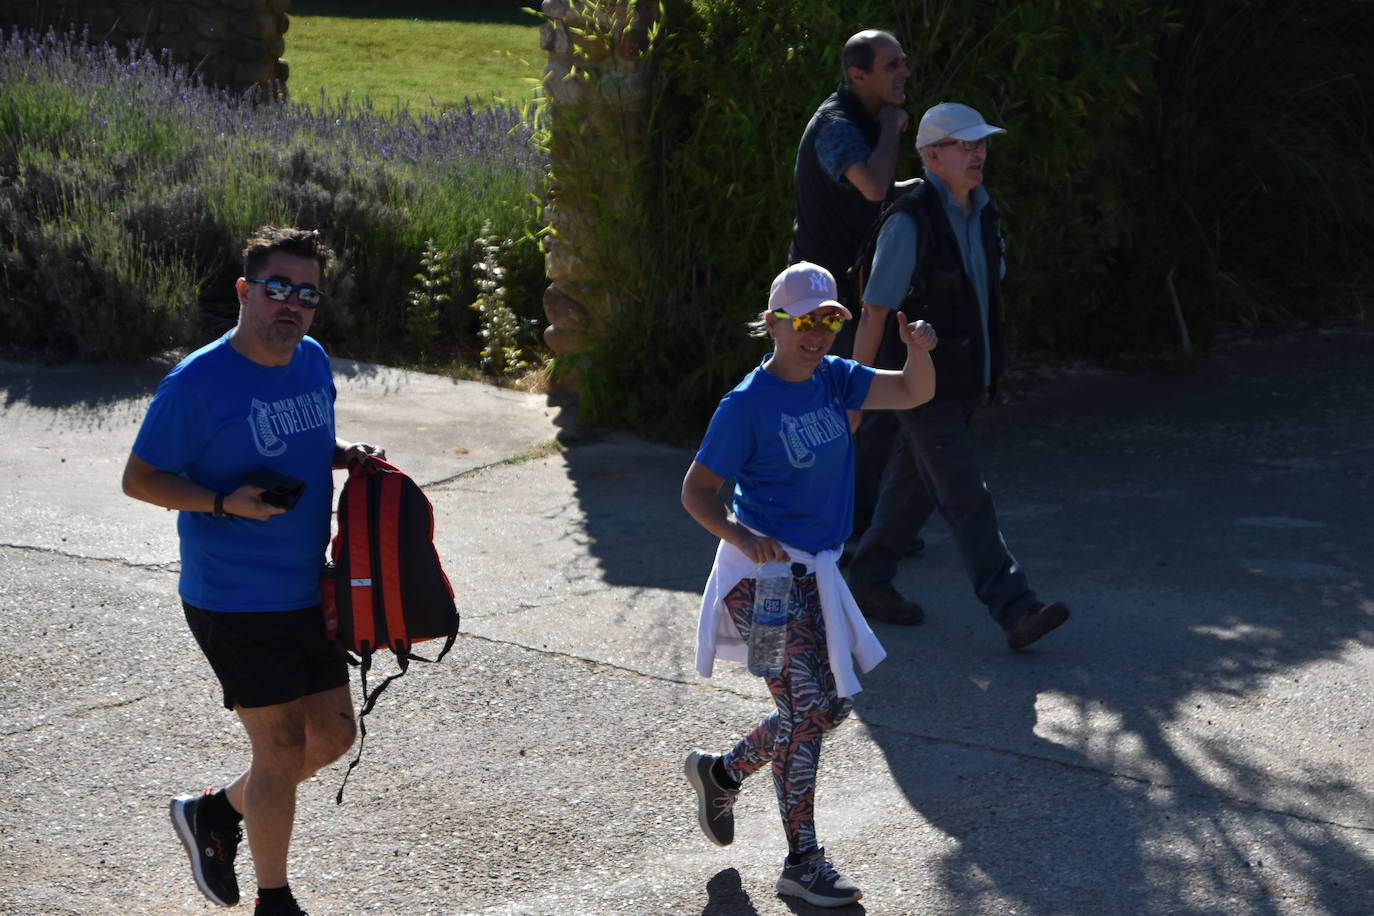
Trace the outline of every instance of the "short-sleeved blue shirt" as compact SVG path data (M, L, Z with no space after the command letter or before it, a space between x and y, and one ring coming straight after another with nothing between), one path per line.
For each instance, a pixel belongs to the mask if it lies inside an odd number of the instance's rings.
M844 172L853 164L866 161L873 152L859 127L850 120L843 118L831 118L820 127L816 140L816 156L824 171L836 182L844 181Z
M712 419L695 460L724 479L736 480L731 509L742 523L780 541L813 552L841 546L852 530L854 453L846 411L862 407L874 377L874 370L840 357L826 356L809 380L789 383L764 369L767 359L722 399Z
M264 467L306 483L297 506L264 522L245 518L215 519L210 513L180 512L178 521L181 551L180 595L188 604L208 610L241 612L293 610L318 605L321 566L330 531L335 391L328 358L318 342L304 337L287 366L267 367L248 359L230 346L227 335L184 358L160 384L133 446L133 453L157 469L178 474L226 495L239 487L249 472Z

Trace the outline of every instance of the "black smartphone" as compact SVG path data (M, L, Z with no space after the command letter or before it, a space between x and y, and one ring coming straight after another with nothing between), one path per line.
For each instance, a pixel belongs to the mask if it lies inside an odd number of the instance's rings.
M244 482L264 489L260 496L264 503L288 510L292 509L298 501L305 488L305 483L266 468L260 468L245 476Z

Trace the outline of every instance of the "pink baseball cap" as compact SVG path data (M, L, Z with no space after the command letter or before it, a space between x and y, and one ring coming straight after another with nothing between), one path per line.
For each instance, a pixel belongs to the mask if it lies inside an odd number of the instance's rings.
M799 316L824 307L835 307L846 320L852 318L850 311L837 300L837 287L834 277L827 269L811 262L801 261L786 267L772 282L768 303L769 310L785 312L790 315Z

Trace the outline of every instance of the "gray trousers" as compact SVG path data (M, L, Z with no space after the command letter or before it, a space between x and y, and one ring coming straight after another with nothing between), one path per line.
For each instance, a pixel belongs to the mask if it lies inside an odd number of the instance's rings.
M994 504L973 454L971 420L981 397L955 398L938 396L915 409L895 412L901 435L889 454L871 524L862 536L849 567L849 584L856 592L891 587L902 552L933 511L938 511L946 521L974 591L996 621L1004 626L1037 601L1024 572L1010 553L1001 534Z

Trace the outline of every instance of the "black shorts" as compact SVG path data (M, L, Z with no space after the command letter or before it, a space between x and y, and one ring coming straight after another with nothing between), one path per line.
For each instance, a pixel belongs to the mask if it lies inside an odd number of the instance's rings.
M223 688L225 709L264 707L283 703L348 684L348 666L345 652L339 644L326 638L321 607L275 612L215 612L182 603L191 630Z

